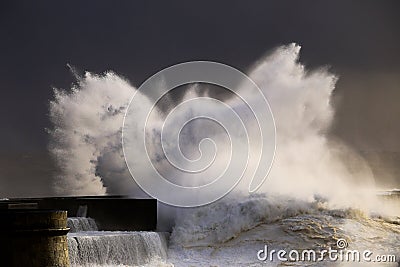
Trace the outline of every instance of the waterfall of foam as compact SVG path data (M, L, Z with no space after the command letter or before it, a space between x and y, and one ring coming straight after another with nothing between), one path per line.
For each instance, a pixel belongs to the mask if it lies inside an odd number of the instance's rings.
M166 260L167 242L167 238L166 234L154 232L117 232L97 231L95 232L81 232L69 234L68 239L69 252L70 262L72 266L96 266L101 265L105 266L114 265L143 265L155 259Z

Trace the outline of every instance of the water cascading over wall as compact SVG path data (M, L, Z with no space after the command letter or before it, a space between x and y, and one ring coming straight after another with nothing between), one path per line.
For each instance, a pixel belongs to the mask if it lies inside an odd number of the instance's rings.
M97 225L94 219L90 218L82 217L69 217L67 221L67 227L70 228L70 233L74 233L84 231L97 231L98 229Z
M121 264L126 265L142 265L150 262L155 259L160 260L165 260L167 256L167 239L168 237L166 233L148 232L133 232L111 231L97 231L97 226L94 220L90 218L78 217L68 218L68 226L72 226L71 231L68 235L68 243L69 255L71 266L86 266L117 265Z

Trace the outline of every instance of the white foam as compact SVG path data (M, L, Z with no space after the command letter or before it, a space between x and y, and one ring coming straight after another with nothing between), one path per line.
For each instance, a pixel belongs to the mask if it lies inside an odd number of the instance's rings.
M68 217L67 222L67 227L70 228L69 234L70 233L85 231L97 231L98 229L97 225L94 219L90 218L82 217Z
M166 247L167 237L165 233L147 232L128 232L88 231L68 234L69 257L72 266L134 266L150 264L150 261L163 263L161 262L166 259Z
M186 214L179 220L171 236L171 245L168 252L169 257L168 261L178 266L283 266L275 257L273 262L260 262L257 258L257 252L267 244L270 250L275 249L297 250L310 249L317 251L329 247L336 248L337 239L345 239L349 245L348 249L369 250L375 255L395 255L399 261L400 226L397 221L392 221L376 216L372 216L364 211L350 208L342 209L331 208L328 203L320 199L308 202L292 198L282 197L269 197L260 195L255 197L232 199L197 209ZM365 266L367 262L332 262L326 260L322 262L290 262L290 266ZM373 266L397 266L397 263L380 264L375 262Z

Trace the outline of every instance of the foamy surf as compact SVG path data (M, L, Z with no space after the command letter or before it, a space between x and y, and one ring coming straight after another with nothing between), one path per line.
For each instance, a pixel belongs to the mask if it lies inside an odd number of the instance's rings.
M366 266L398 266L396 262L378 263L330 261L326 259L318 262L306 261L295 261L281 262L275 255L271 261L260 261L257 257L257 252L267 246L270 250L314 250L318 252L329 247L336 248L338 240L345 240L348 245L346 249L363 251L370 250L375 255L395 255L399 260L400 254L400 216L383 216L376 212L350 208L333 208L325 199L318 197L308 201L282 196L270 196L260 194L250 196L225 199L213 204L195 209L181 211L168 242L168 235L152 232L121 232L95 231L94 221L86 218L72 218L78 230L92 224L92 229L80 231L68 234L71 266L140 266L149 267L218 266L222 267L235 266Z
M396 255L398 261L400 256L400 234L399 217L385 217L352 208L338 209L329 208L329 204L319 199L309 202L288 198L270 197L259 195L257 196L218 203L190 212L183 219L178 221L171 236L170 245L168 252L170 262L177 266L364 266L368 264L375 266L398 266L396 262L392 263L378 263L329 261L328 259L318 262L296 261L281 262L275 256L272 261L260 261L257 257L257 252L267 245L270 250L311 250L320 251L329 247L336 248L338 239L344 239L348 244L347 250L370 250L375 255Z
M350 249L368 249L376 253L399 255L398 243L400 245L398 220L399 210L389 201L380 201L376 193L375 178L365 161L352 149L337 141L331 140L328 134L335 113L330 101L338 78L326 68L309 71L299 62L300 46L291 44L278 48L260 61L249 71L249 75L260 87L270 103L276 123L277 148L275 161L267 180L256 195L247 196L249 177L245 177L236 190L219 202L193 210L176 210L177 216L171 216L175 224L166 254L166 259L158 260L157 255L149 257L138 265L156 266L160 264L179 266L316 266L363 265L367 263L347 262L295 262L261 261L257 259L257 252L266 245L271 249L312 249L319 250L335 245L339 239L347 240ZM56 183L58 192L64 194L80 194L130 193L133 197L143 194L133 182L124 162L121 141L122 120L130 98L136 89L130 83L111 71L102 75L87 73L77 81L70 92L56 90L55 98L50 104L50 117L54 125L50 131L51 139L51 152L60 166L60 174ZM202 140L204 132L211 132L210 138L218 139L218 134L206 129L196 122L186 136L181 136L183 144L188 144L187 150L193 154L198 152L198 144L192 140ZM158 109L150 124L151 151L158 151L156 138L166 114ZM97 250L94 240L101 240L102 245L108 243L109 235L92 234L90 242L78 233L76 237L89 244L87 251L104 251L107 247ZM164 155L157 153L150 153L161 173L169 173L169 166ZM130 237L121 234L116 240L128 239L127 253L119 256L126 257L135 249L138 234L132 233ZM239 111L245 109L244 104L236 97L226 98L226 103ZM184 95L185 100L200 96L198 92L193 90ZM218 151L228 151L230 144L218 143ZM143 105L151 105L151 99L140 93ZM178 181L190 181L185 174L175 176ZM119 262L98 261L101 266ZM143 116L141 107L136 107L138 116ZM240 94L247 94L246 88L242 88ZM208 107L200 105L198 112ZM395 262L383 266L396 266ZM394 192L385 195L391 197Z

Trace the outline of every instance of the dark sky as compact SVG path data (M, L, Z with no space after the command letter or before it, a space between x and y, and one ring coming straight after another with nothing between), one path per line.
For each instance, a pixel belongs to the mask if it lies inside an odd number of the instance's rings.
M46 151L47 139L45 128L50 126L47 115L49 101L52 97L52 87L68 88L74 80L65 64L70 63L82 71L87 70L97 73L112 70L126 77L137 86L149 76L167 66L190 60L210 60L226 63L244 71L269 50L281 44L296 42L302 45L301 61L311 68L329 64L332 71L340 76L334 99L336 117L332 133L359 150L391 154L400 151L400 52L400 1L371 1L361 0L356 1L128 1L1 1L0 6L0 79L1 93L0 118L2 127L0 134L0 195L30 195L45 194L53 167ZM393 160L392 165L396 165L399 161Z

